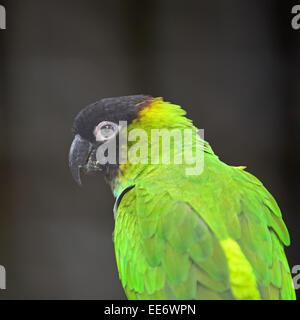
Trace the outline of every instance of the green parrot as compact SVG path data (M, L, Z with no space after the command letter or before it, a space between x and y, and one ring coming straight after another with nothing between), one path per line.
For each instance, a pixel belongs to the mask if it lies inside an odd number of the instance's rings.
M209 144L197 134L198 130L186 116L186 112L180 106L146 95L136 95L113 98L106 98L84 108L75 118L73 128L74 138L69 155L69 166L74 179L81 185L80 171L102 171L116 198L114 207L115 227L113 235L116 260L120 279L128 299L167 299L226 300L295 299L295 293L289 267L284 250L290 243L289 233L282 219L281 212L276 202L260 181L241 167L230 166L221 161L214 153ZM164 151L164 146L161 140L155 143L151 132L164 129L171 130L184 134L187 129L193 133L187 143L193 153L200 151L203 162L203 168L199 174L188 172L192 164L186 160L179 164L174 160L183 157L184 149L176 144L178 139L173 138L170 148L173 157L169 163L162 162L160 157L153 162L151 149L158 146L158 151ZM136 139L136 132L144 132L150 139ZM129 158L140 161L128 161ZM108 152L114 155L109 157Z

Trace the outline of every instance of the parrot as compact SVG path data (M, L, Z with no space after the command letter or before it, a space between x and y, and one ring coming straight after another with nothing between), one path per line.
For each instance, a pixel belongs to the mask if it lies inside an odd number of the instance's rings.
M290 245L290 236L282 217L281 211L275 200L259 179L247 172L243 166L230 166L221 161L193 123L186 115L186 111L180 106L151 95L139 94L135 95L105 98L82 109L74 119L72 132L74 138L69 151L69 165L71 173L76 182L81 186L81 173L101 172L112 191L115 201L113 211L115 222L113 237L117 269L122 286L129 300L296 300L295 292L289 266L284 249ZM149 136L152 131L165 130L175 130L183 134L186 129L194 133L188 144L193 152L200 150L203 158L203 168L200 174L187 174L187 168L191 165L185 161L181 163L156 161L150 160L151 139L135 139L135 132L141 130ZM175 148L175 138L169 148L175 153L183 155L183 148ZM128 161L130 152L141 161ZM163 151L162 141L158 141L159 150ZM114 156L108 157L109 150L114 150Z

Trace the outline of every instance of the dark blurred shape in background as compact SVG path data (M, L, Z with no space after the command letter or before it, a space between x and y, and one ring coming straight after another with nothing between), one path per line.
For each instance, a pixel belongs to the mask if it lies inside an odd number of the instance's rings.
M7 291L0 291L0 299L56 298L105 299L125 297L116 270L112 239L113 223L113 198L109 189L100 176L85 177L83 188L79 188L73 181L67 165L67 153L72 140L71 129L73 118L82 107L101 98L139 93L151 94L184 106L197 126L205 129L205 137L222 160L231 165L246 165L249 171L261 179L278 201L291 234L292 246L286 250L290 265L300 264L299 159L300 81L298 76L300 32L291 29L291 4L287 1L244 0L177 1L169 0L160 1L38 0L10 0L1 2L7 9L7 31L0 30L0 135L0 264L7 268Z

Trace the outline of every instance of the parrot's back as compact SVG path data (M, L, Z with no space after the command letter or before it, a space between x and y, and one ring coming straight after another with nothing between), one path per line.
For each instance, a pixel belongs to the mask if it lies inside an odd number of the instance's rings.
M276 202L259 180L239 167L232 167L223 163L215 155L205 154L205 171L200 176L186 176L182 167L174 166L173 170L166 170L162 167L156 170L151 170L147 173L117 199L116 222L114 235L115 249L120 278L128 299L296 299L289 268L284 251L284 245L289 245L289 235Z

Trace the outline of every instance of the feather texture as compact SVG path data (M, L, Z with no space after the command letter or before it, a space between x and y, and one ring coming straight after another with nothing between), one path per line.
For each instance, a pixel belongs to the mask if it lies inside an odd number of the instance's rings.
M121 281L129 299L296 299L289 268L284 251L284 245L289 245L290 241L287 229L282 219L280 210L274 199L257 178L245 171L243 167L231 167L220 161L205 141L204 168L203 174L196 176L185 174L185 165L124 165L114 187L116 198L127 186L136 185L123 196L116 213L114 237L116 258ZM158 100L141 115L140 119L132 124L130 129L138 127L148 130L154 125L163 127L169 125L178 128L192 127L191 122L185 118L182 108Z

